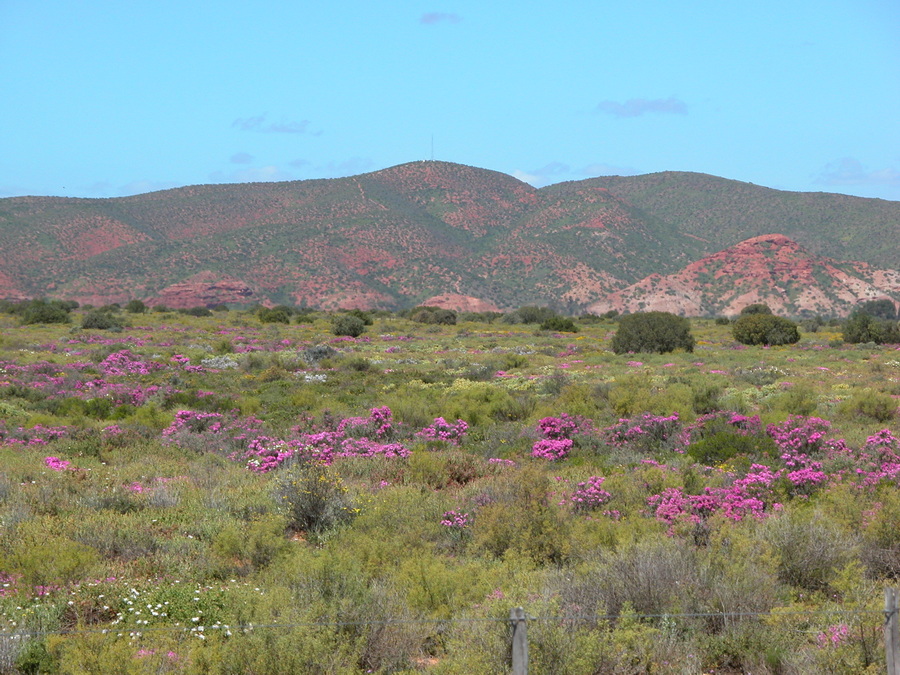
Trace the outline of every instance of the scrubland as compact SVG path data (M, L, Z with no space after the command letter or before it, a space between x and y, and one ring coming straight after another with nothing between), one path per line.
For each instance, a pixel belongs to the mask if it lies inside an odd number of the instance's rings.
M767 348L738 345L723 322L693 319L694 352L615 355L610 346L617 324L612 320L581 321L575 334L493 321L426 325L384 313L357 338L334 336L327 314L308 314L300 324L263 324L250 312L220 311L207 318L164 313L135 314L119 332L80 329L73 324L25 325L0 313L0 673L507 673L511 607L526 609L533 673L882 673L883 592L900 575L900 445L896 411L900 387L898 347L843 344L838 328L823 327L793 345Z

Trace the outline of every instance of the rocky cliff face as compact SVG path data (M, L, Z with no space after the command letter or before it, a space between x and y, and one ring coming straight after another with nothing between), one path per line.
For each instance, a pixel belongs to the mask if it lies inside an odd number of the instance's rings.
M775 313L790 316L847 314L859 301L883 298L900 299L900 273L894 270L880 270L860 262L841 262L814 256L785 235L768 234L749 239L725 250L703 258L670 275L654 274L589 306L589 311L599 314L611 310L622 312L667 311L688 316L713 315L736 315L747 304L767 303Z

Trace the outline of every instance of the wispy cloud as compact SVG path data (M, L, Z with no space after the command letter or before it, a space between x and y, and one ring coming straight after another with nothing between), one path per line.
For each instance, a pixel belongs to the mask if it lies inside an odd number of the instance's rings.
M527 171L520 170L518 169L512 172L512 176L535 187L542 187L552 183L564 180L572 173L569 165L559 162L554 161L547 164L540 168Z
M436 12L429 12L424 14L420 18L420 23L428 25L432 25L442 23L458 23L462 21L462 17L454 13Z
M253 131L267 133L283 133L296 134L307 133L310 122L309 120L293 121L267 122L266 117L266 113L262 115L235 119L231 127L244 131Z
M232 155L229 159L230 162L236 164L249 164L253 162L254 157L248 153L244 152L237 152Z
M826 165L815 182L826 185L874 185L900 187L900 171L892 168L886 168L878 170L870 170L854 157L844 157Z
M601 101L596 107L597 112L611 115L618 118L631 117L636 117L651 113L664 114L687 114L687 106L685 102L672 96L666 99L645 99L641 98L629 99L623 103L609 100Z

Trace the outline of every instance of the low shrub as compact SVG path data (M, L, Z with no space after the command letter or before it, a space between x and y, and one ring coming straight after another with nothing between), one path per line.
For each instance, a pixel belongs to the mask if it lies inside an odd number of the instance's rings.
M357 337L363 334L365 330L365 325L364 320L351 314L340 314L333 317L331 323L331 330L334 335L339 336Z
M695 343L689 320L667 312L656 311L626 315L619 320L619 327L612 341L612 349L615 354L636 353L666 353L680 349L692 353Z
M540 325L540 329L543 330L558 332L567 332L576 333L580 331L577 326L571 318L560 316L553 316L543 321Z
M735 340L746 345L778 345L793 344L799 341L800 335L797 324L785 318L763 313L744 314L736 320L732 328L732 334Z

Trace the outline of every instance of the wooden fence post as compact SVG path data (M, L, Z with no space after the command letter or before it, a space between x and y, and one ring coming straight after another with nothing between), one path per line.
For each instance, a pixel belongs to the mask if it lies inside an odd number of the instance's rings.
M526 617L523 608L517 607L510 610L510 622L513 630L512 641L512 675L527 675L528 671L528 651Z
M886 653L887 675L900 675L900 601L900 595L896 589L885 588L885 613L884 636Z

